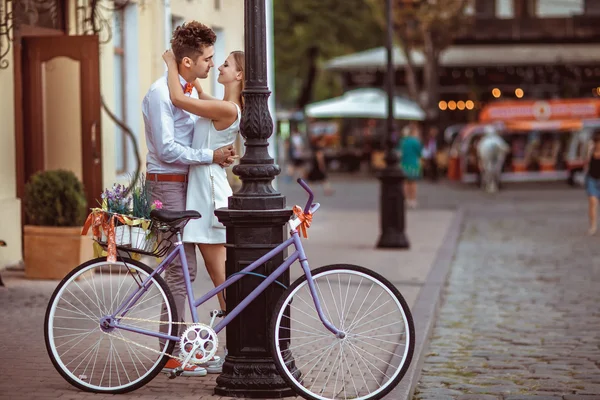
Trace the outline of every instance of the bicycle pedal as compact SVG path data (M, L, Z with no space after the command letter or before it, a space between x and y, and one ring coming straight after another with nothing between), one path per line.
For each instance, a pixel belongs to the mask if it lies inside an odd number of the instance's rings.
M214 310L210 312L210 315L211 319L209 325L212 328L214 325L215 319L218 318L223 318L226 314L224 311L220 310Z
M214 317L222 318L226 316L226 312L225 312L222 310L214 310L210 312L210 316L211 318Z
M177 376L176 372L172 370L172 371L167 372L166 374L169 380L170 379L175 379Z

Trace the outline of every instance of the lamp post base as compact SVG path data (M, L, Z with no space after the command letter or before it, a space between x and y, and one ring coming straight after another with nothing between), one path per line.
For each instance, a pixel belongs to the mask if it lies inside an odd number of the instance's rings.
M405 232L405 220L404 197L403 187L404 175L402 171L397 167L386 167L378 177L381 182L380 208L381 212L380 218L381 232L382 232L376 247L379 248L386 248L409 249L410 245Z
M215 395L234 397L259 398L263 399L296 396L280 375L271 354L270 325L273 308L285 290L279 285L273 282L261 294L246 306L242 312L226 326L226 344L228 353L223 366L223 371L216 380ZM292 209L285 208L285 198L279 197L278 209L270 210L249 210L219 209L214 213L226 227L227 245L226 271L228 278L241 271L283 242L287 233L285 226L292 214ZM226 289L227 310L232 310L246 298L265 279L254 275L246 275ZM288 250L278 254L257 268L254 272L267 276L276 270L284 261ZM276 280L285 286L290 287L289 269Z
M295 392L287 385L281 377L271 357L258 358L236 357L232 357L228 356L223 366L223 374L218 377L216 386L214 391L215 395L231 397L253 398L266 399L296 396Z

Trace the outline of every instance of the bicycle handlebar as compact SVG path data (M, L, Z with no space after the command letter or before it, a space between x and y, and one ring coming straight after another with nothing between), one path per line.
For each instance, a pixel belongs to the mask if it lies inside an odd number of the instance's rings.
M303 179L299 178L298 177L297 181L304 189L309 195L309 197L305 207L304 208L304 213L308 213L309 212L314 198L314 194L313 192L308 185Z

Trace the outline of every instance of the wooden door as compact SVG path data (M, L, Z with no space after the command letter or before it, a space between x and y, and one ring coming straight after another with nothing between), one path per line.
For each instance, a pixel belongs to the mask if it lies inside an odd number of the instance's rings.
M62 36L23 37L22 65L23 74L24 166L24 176L25 182L35 172L51 169L71 169L83 182L89 207L95 207L102 191L101 128L101 103L99 69L99 48L98 37L94 35L76 36Z

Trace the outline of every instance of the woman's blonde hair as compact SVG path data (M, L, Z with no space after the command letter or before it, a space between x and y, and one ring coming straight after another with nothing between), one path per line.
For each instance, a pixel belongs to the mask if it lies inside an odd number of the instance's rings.
M245 88L245 53L242 51L234 51L230 53L234 56L235 64L236 62L236 67L238 71L242 72L242 75L240 101L242 108L244 108L244 98L242 94Z

